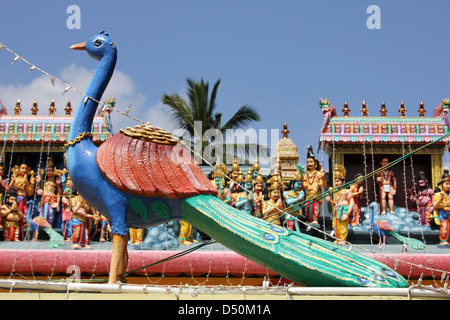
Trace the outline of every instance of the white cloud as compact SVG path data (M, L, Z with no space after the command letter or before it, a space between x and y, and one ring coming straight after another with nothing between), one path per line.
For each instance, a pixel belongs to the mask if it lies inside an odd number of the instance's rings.
M56 111L55 115L64 115L67 102L71 101L73 111L72 114L75 113L83 96L72 89L63 95L65 86L55 81L55 85L53 86L48 76L43 75L36 78L27 84L20 83L18 84L0 85L0 100L6 106L8 114L13 114L17 98L21 100L22 115L31 115L31 108L35 100L37 101L39 110L38 115L45 116L49 113L48 109L53 98L55 101ZM167 110L165 106L159 102L152 106L147 106L145 95L137 91L131 77L123 72L116 70L103 96L103 101L110 97L115 97L116 101L116 109L125 112L129 105L132 104L129 115L135 117L144 122L150 121L152 125L159 126L171 132L174 128ZM74 88L84 92L93 76L95 71L72 64L62 70L57 77ZM116 133L118 129L141 124L134 120L122 115L117 112L112 112L113 129Z

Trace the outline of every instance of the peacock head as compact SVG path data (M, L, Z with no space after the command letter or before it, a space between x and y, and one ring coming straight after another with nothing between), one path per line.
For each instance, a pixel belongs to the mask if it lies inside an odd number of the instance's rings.
M104 30L98 34L92 37L86 42L80 43L72 46L69 48L76 50L86 50L93 59L100 60L106 55L116 53L117 50L114 42Z

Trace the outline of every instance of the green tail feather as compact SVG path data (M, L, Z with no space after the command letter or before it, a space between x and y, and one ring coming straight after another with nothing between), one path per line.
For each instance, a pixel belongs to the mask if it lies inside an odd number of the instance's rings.
M63 236L51 228L43 228L44 231L48 234L50 238L49 242L49 246L53 248L58 248L64 244L64 241Z
M306 286L353 286L376 287L408 287L408 282L398 273L377 260L322 239L283 228L245 213L230 206L214 196L208 195L202 195L185 199L183 203L183 220L211 236L226 247L290 280Z
M405 237L401 235L396 232L392 231L387 231L387 233L395 238L404 244L405 244L412 247L413 249L417 250L421 250L425 249L425 245L422 241L412 238Z

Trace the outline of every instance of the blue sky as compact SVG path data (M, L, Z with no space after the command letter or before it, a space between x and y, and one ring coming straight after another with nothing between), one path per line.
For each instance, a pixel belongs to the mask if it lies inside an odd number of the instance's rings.
M260 112L262 120L251 127L258 129L281 129L285 120L288 124L291 138L298 146L301 162L305 161L307 145L317 146L322 117L318 104L320 98L326 97L333 103L340 116L343 103L348 100L352 116L360 116L361 101L366 100L371 116L378 116L381 102L385 100L389 116L397 116L398 107L403 99L410 116L416 116L420 101L424 101L428 117L443 98L449 97L450 48L448 16L450 1L419 1L345 0L341 1L247 0L83 1L40 1L1 1L0 41L36 65L83 91L98 63L85 54L67 49L70 45L84 41L101 30L106 30L117 44L119 55L115 76L107 94L117 98L117 107L124 111L132 103L130 114L170 130L174 128L160 99L164 93L184 93L187 78L204 79L212 84L220 78L222 82L217 99L218 109L224 113L223 119L227 120L241 105L250 104ZM37 99L42 113L46 114L51 98L55 98L60 115L68 98L77 106L81 97L72 91L62 97L63 87L54 87L38 72L27 72L28 68L22 61L10 66L13 56L3 49L0 53L0 100L12 111L15 101L20 97L24 114L29 114L33 100ZM381 11L381 30L369 30L365 22L371 15L365 12L370 5L378 5ZM70 15L65 12L70 4L81 8L81 29L68 29L66 23ZM137 124L114 112L115 128Z

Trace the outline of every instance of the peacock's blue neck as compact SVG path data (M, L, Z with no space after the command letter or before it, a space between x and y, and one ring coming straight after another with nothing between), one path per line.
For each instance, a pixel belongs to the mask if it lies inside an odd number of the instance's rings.
M85 132L91 132L94 117L97 111L98 103L100 100L113 74L117 58L117 52L116 51L102 58L92 79L87 89L85 98L83 97L70 128L68 139L69 141L74 139L79 134ZM92 99L85 100L86 96L92 98Z

